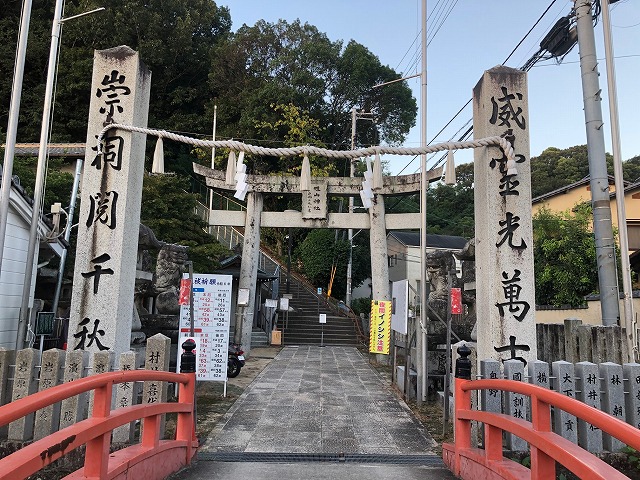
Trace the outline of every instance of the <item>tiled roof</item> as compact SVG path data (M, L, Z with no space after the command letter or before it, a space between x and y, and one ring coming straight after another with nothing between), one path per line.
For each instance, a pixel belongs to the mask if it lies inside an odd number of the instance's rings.
M468 241L464 237L443 235L427 234L426 239L427 247L434 248L439 248L453 250L462 250ZM388 234L398 240L398 241L407 246L420 246L420 232L394 231Z

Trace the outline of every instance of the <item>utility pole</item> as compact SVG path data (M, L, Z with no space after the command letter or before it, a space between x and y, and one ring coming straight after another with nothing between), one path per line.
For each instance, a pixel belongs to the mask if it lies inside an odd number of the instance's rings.
M213 128L212 140L215 141L216 139L217 117L217 105L218 104L214 105ZM209 196L209 216L213 206L213 189L210 189ZM213 147L211 157L211 169L215 169L215 147Z
M30 23L32 0L24 0L23 4L15 64L7 130L5 151L2 172L2 189L0 193L0 275L2 271L2 264L10 199L13 166L21 97L26 53L29 25Z
M37 261L34 257L38 241L38 229L41 212L41 204L43 200L44 180L46 169L46 163L48 155L48 145L52 107L52 102L59 47L59 40L62 24L61 20L64 0L56 0L51 37L51 41L42 120L36 176L36 181L34 189L34 197L27 254L25 265L24 283L16 340L16 350L23 348L29 315L29 303L34 265Z
M628 252L629 251L626 209L624 193L624 184L620 141L617 93L612 36L609 7L610 0L602 0L601 4L605 51L611 129L617 212L621 257L622 278L624 298L624 324L626 332L630 362L635 362L638 348L637 343L637 335L634 320L634 314L632 296L631 270Z
M29 320L29 303L34 265L36 262L35 253L38 240L38 227L40 219L48 152L48 145L52 112L53 96L57 67L60 37L63 22L105 10L102 7L64 19L61 17L64 6L64 0L56 0L51 37L42 121L40 136L38 159L36 174L36 181L34 189L33 205L25 270L23 291L16 338L16 350L23 348L27 324Z
M596 52L591 0L576 0L574 5L577 19L577 27L583 95L593 214L593 226L595 237L602 321L605 326L617 325L619 320L619 298L615 260L615 245L611 217L608 177L606 163L601 101L601 91L599 84ZM623 196L623 190L616 193ZM622 252L624 256L628 252Z
M417 403L419 407L426 398L428 377L425 379L425 374L428 370L426 366L426 338L423 333L423 328L426 328L427 320L426 307L427 303L426 272L426 198L428 186L428 180L426 166L426 154L421 154L421 169L420 214L421 218L420 233L420 315L419 320L416 324L416 359L417 381ZM427 0L422 0L421 25L422 29L421 93L421 147L427 147Z
M352 290L352 259L353 237L353 229L349 228L348 231L348 237L350 249L349 254L349 258L347 268L347 280L346 287L345 304L350 307L351 306ZM352 118L351 141L351 150L355 150L356 126L357 119L364 119L373 120L371 112L360 112L360 114L354 105L351 110ZM350 176L352 179L355 175L355 165L356 159L350 159ZM354 210L354 198L349 196L349 214L352 214Z

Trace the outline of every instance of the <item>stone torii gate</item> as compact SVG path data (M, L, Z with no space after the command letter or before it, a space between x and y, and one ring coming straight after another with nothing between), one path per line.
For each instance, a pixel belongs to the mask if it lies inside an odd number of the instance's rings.
M251 336L260 248L260 227L322 228L339 229L370 229L372 292L373 298L377 300L390 300L386 237L387 230L413 229L420 224L420 213L385 214L384 199L386 195L411 194L420 191L420 174L392 177L383 177L383 186L373 190L374 195L368 213L341 213L329 212L327 206L327 196L357 197L361 191L363 177L311 177L309 190L301 189L301 177L281 176L249 175L246 181L248 186L247 211L212 210L209 215L210 225L244 227L244 239L239 284L239 289L248 289L250 295L246 306L238 306L235 335L235 341L242 344L246 351L250 351ZM263 199L265 195L302 195L302 212L269 212L263 210ZM194 172L205 177L207 186L222 190L233 191L236 187L227 183L225 172L209 168L193 163ZM427 172L429 181L442 177L442 167Z

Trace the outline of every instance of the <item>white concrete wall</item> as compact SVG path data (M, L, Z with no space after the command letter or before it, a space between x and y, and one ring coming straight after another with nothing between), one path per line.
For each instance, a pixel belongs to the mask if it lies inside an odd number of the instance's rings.
M16 213L15 209L10 205L8 217L4 253L3 251L2 271L0 275L0 347L15 348L16 335L23 290L24 281L25 265L27 254L29 231L28 225L22 217ZM32 279L32 286L35 287L35 275Z

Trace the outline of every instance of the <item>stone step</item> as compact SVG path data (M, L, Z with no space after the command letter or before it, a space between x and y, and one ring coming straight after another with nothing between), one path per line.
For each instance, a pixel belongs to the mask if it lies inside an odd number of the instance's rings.
M251 344L252 348L255 347L268 346L268 337L265 331L259 330L253 330L251 336Z

